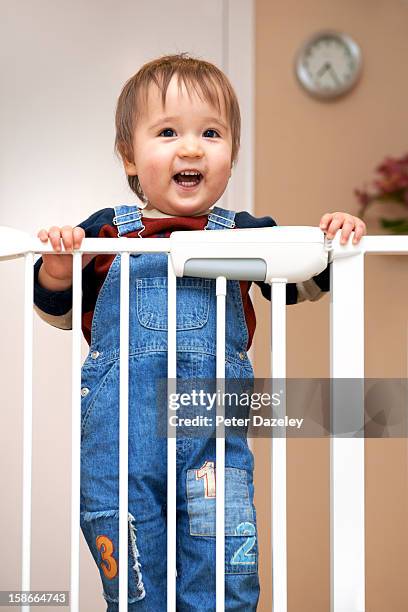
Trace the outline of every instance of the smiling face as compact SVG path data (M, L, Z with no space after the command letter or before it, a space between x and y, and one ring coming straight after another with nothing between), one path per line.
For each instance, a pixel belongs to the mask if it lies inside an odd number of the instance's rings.
M195 91L187 92L183 83L179 92L177 77L176 73L170 81L167 91L165 107L162 106L161 93L155 84L150 84L148 92L148 102L142 115L137 119L133 139L133 161L123 159L127 175L137 176L150 206L170 215L187 216L203 213L219 199L225 190L231 173L232 157L232 142L231 129L226 116L222 95L219 95L221 107L220 111L198 96Z

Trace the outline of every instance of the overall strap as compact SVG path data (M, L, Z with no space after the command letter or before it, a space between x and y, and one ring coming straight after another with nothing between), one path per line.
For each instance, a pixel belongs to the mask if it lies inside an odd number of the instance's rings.
M145 229L145 227L142 222L142 213L136 205L120 205L114 207L115 215L113 219L113 224L118 228L118 238L129 233L137 231L139 238L141 231Z
M220 207L214 207L211 212L208 216L208 221L205 230L216 230L231 229L235 227L235 218L236 212L232 210L228 210Z

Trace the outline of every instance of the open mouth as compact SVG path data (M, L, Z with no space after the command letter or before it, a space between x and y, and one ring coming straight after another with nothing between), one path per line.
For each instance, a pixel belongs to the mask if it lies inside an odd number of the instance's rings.
M179 173L173 176L173 180L179 185L186 188L193 187L197 186L201 181L203 177L201 173L194 171L189 171L185 172Z

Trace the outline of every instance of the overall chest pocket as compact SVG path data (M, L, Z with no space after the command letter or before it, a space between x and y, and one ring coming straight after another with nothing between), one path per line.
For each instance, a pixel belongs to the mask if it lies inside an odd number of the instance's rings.
M208 322L212 281L207 279L184 277L177 279L177 330L190 330L203 327ZM136 287L137 316L140 324L144 327L154 330L167 331L167 277L137 278Z

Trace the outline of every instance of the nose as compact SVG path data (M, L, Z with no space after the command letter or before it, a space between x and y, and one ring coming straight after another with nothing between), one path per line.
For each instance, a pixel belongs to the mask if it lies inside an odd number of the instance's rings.
M180 143L178 154L181 158L202 158L204 154L202 146L199 138L190 135L183 138Z

